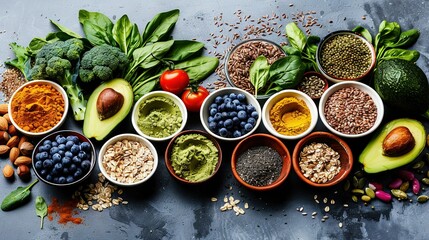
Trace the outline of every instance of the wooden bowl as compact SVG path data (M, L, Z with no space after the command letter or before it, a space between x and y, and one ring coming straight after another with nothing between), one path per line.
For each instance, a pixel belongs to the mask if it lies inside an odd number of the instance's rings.
M296 145L294 149L292 159L293 167L296 173L301 180L312 186L319 187L329 187L337 184L345 179L351 171L353 164L353 155L351 150L347 143L337 136L333 134L326 132L314 132L299 141ZM312 181L304 176L299 165L300 158L300 154L303 148L313 142L325 143L334 150L339 153L340 157L341 165L341 169L339 173L334 177L330 180L325 183L317 183Z
M237 181L244 186L250 189L258 191L265 191L273 189L277 187L283 183L286 179L289 174L291 167L291 161L290 154L286 146L277 138L268 134L261 133L257 134L254 134L240 141L237 145L233 151L231 161L231 166L233 174ZM268 185L262 186L255 186L248 183L243 180L239 175L236 169L236 164L237 160L243 152L250 148L257 146L267 146L272 148L276 150L282 158L283 162L282 168L279 176L277 180L272 183Z

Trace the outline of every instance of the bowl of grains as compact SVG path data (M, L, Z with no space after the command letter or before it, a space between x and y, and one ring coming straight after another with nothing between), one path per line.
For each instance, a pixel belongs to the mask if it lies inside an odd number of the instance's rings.
M374 89L364 83L358 82L341 82L329 87L322 96L319 103L319 113L322 123L333 133L342 137L355 138L365 136L373 132L382 122L384 114L384 106L380 97Z
M155 173L158 163L158 157L156 149L150 141L136 134L121 134L107 140L100 149L98 157L98 165L102 174L104 175L106 179L115 184L121 186L134 186L147 181Z
M262 110L262 121L265 127L270 133L279 138L289 140L294 140L299 139L309 134L313 130L317 123L318 115L317 107L314 101L306 94L300 91L291 89L283 90L271 96L265 103Z
M327 187L335 185L345 179L350 172L353 166L353 155L351 150L347 143L337 136L331 133L325 132L313 132L299 141L296 145L293 152L292 159L293 168L300 179L310 185L317 187Z
M167 169L172 176L181 182L189 184L195 184L205 182L214 176L220 168L222 159L222 151L220 146L214 137L204 131L198 130L187 130L181 132L171 139L165 151L165 161Z
M298 90L303 92L313 99L315 100L320 98L324 92L328 89L329 85L327 79L321 73L313 71L310 71L305 73L302 80L298 86L297 87Z
M274 189L283 183L289 174L291 167L291 160L289 151L282 141L270 134L258 133L259 134L254 134L240 141L236 146L233 151L231 159L231 166L233 174L237 181L244 186L252 190L263 191Z
M26 83L17 89L12 95L8 109L10 120L17 130L28 136L39 137L46 135L55 131L60 128L66 119L69 106L69 101L65 90L55 82L46 80L34 80Z
M255 89L249 78L249 71L252 64L258 56L262 55L266 57L269 64L271 64L280 58L285 56L285 53L281 46L274 42L263 39L249 39L241 42L232 48L226 55L225 70L225 76L230 85L244 90L254 95L255 93ZM255 97L259 99L265 99L269 96L259 94ZM264 88L258 91L260 92L264 92Z
M329 80L334 82L351 81L359 81L367 77L374 67L376 60L375 50L372 44L363 37L351 31L342 30L340 31L336 31L329 34L320 42L316 55L316 63L321 73Z

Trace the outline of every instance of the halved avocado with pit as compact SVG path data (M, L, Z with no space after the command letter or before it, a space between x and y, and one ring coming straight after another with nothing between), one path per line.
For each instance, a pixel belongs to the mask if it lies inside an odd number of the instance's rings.
M411 162L418 157L425 147L426 141L426 134L425 129L421 122L413 119L401 118L392 121L388 123L372 138L359 157L359 162L364 165L364 171L368 173L376 173L397 168L407 164ZM408 152L398 156L387 156L383 151L383 141L390 132L397 127L404 127L408 128L415 140L415 146Z
M90 138L94 138L99 141L104 139L129 113L133 105L133 93L131 85L127 81L123 79L117 78L103 83L94 90L90 96L87 104L87 108L85 112L85 116L83 126L83 133L86 137ZM112 90L116 92L116 94L120 94L124 99L120 101L122 105L113 110L116 112L107 114L108 117L99 117L101 116L97 107L97 102L100 103L99 98L100 94L107 89Z

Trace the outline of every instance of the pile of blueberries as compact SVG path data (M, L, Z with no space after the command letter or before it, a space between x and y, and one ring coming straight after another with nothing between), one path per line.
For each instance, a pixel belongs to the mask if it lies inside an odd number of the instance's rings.
M37 152L34 158L34 167L41 177L50 182L58 184L68 184L80 179L90 170L91 166L92 149L90 143L84 141L82 142L77 136L73 135L65 136L61 134L57 134L53 140L44 140L42 144L38 147Z
M221 137L234 138L240 137L251 131L255 126L259 115L255 107L251 104L247 104L245 95L243 94L230 93L221 96L217 96L212 104L210 105L209 110L208 125L210 130Z

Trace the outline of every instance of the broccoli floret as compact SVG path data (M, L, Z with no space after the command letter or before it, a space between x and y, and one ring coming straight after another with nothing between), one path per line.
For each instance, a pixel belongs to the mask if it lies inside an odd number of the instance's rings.
M79 72L79 76L82 82L107 81L115 77L116 74L127 65L128 61L126 54L122 52L119 48L115 47L105 44L93 47L83 55Z
M73 110L75 120L83 120L86 107L86 100L85 100L81 89L76 80L77 74L74 73L78 70L76 66L84 50L83 42L79 39L68 39L70 40L62 41L50 42L44 45L36 55L34 65L30 71L30 79L46 79L56 81L65 89L69 98L71 106Z

